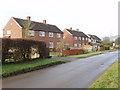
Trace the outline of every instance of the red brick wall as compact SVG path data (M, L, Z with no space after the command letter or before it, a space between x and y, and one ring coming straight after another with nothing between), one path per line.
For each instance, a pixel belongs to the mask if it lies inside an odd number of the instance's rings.
M49 42L53 42L55 47L56 47L57 42L61 42L59 41L63 38L63 34L61 34L61 38L57 38L57 33L54 33L54 37L49 37L49 32L45 32L45 37L43 37L39 36L40 29L38 32L36 29L35 34L35 36L30 38L34 40L42 41L46 42L48 48L49 46Z
M81 49L77 50L64 50L63 53L65 55L74 55L83 54L83 50Z
M11 38L22 38L22 29L18 26L20 25L16 25L18 24L11 18L5 27L3 31L3 36L4 38L7 34L8 36L7 31L8 30L12 31L11 32Z
M73 35L72 35L68 32L65 30L62 31L64 32L63 37L64 41L69 44L70 47L73 47L74 41L73 43L74 39L73 41Z

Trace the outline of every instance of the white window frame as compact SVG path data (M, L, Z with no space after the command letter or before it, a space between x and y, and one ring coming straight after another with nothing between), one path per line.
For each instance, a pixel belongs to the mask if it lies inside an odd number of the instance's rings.
M83 40L86 38L82 37L82 41Z
M79 40L81 40L81 37L79 37Z
M79 44L79 48L80 47L83 45Z
M74 44L74 47L77 47L77 44Z
M54 33L53 32L49 32L49 37L54 37Z
M74 40L77 40L77 38L78 37L74 36Z
M61 44L59 43L61 42L57 42L57 45Z
M6 32L7 34L11 34L11 30L7 30Z
M45 37L45 32L43 31L39 31L39 36L44 37Z
M57 33L57 38L61 38L61 34L59 33Z
M53 42L49 42L49 48L54 48L54 43ZM52 45L52 46L51 47L51 45Z
M34 31L33 30L29 30L28 32L28 36L34 36Z

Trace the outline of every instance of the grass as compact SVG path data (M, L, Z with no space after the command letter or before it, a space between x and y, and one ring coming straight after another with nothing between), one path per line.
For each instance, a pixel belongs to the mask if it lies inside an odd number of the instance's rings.
M27 62L18 63L14 64L8 64L2 65L2 73L0 73L3 77L8 77L9 76L18 74L28 72L39 69L51 66L63 63L68 62L68 60L58 59L40 59L36 60Z
M59 56L59 54L62 55L61 53L57 52L50 52L50 56Z
M89 52L91 53L77 55L71 55L66 57L78 58L83 58L92 56L97 55L103 53L101 52Z
M119 64L120 66L120 59L119 62L117 62L110 67L98 80L93 83L94 84L89 87L92 88L118 88L119 84L118 86L118 70L119 70L120 73L120 69L118 69L118 65Z

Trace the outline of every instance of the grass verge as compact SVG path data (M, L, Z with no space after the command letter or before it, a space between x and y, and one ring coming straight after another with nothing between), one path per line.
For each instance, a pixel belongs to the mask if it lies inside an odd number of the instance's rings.
M27 62L25 62L14 64L8 64L2 65L2 73L0 73L3 77L6 77L19 74L22 73L28 72L40 69L55 65L63 63L68 62L68 60L58 59L40 59L36 60Z
M100 54L102 54L102 52L89 52L91 53L77 55L71 55L66 57L78 58L83 58L92 56Z
M119 61L112 65L100 78L93 83L94 84L89 87L92 88L118 88L118 72L119 68L118 70L118 64L119 63L120 66L120 61L119 59ZM119 71L119 72L120 72L120 71Z

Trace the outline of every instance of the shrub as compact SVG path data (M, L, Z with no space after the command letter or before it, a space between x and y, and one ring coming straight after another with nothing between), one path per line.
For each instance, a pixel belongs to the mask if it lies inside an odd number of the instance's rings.
M65 50L70 50L70 48L68 47L66 47Z
M32 56L37 53L39 56L36 58L45 58L49 56L49 51L47 47L46 46L45 42L36 41L32 40L24 39L13 39L3 38L2 41L2 63L6 63L8 61L10 62L12 59L12 63L14 59L14 62L30 60L33 59Z
M86 54L90 52L86 49L83 49L83 54Z

